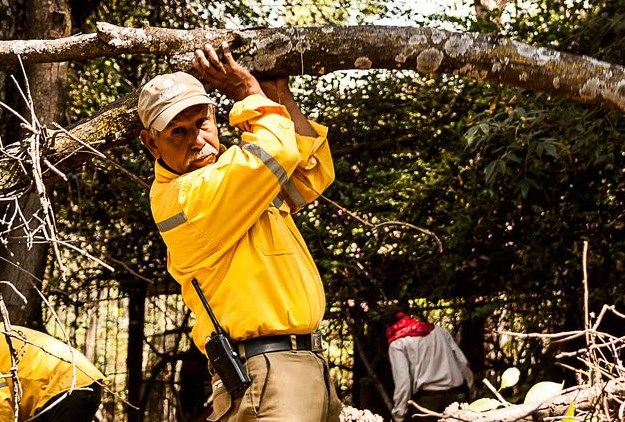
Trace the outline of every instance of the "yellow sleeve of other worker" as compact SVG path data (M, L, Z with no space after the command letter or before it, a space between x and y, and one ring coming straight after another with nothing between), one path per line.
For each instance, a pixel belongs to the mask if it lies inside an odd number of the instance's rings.
M82 354L65 343L45 333L14 325L11 336L13 347L20 356L17 371L22 390L20 405L20 419L32 416L49 400L56 395L70 389L73 385L80 388L105 379L104 375ZM13 383L11 378L0 379L1 386L0 391L0 421L12 420L13 414ZM3 374L10 374L11 362L11 357L5 336L0 334L0 369Z
M14 417L13 407L11 398L12 392L9 386L3 378L0 382L0 421L12 421Z

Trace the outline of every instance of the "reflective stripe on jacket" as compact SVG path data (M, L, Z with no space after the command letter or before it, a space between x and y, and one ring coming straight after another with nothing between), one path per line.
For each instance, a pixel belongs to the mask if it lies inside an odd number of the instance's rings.
M156 178L150 193L152 213L168 249L168 271L181 284L183 298L197 318L193 333L194 341L201 350L213 327L191 283L192 278L197 279L219 322L234 341L257 336L290 333L308 333L317 329L322 318L325 306L325 296L318 270L290 214L316 198L334 179L334 170L327 140L327 128L310 122L319 136L315 138L295 134L293 123L284 107L261 96L254 95L234 104L229 121L243 130L241 145L231 147L220 155L215 163L182 175L173 174L157 162L155 166Z
M18 357L17 371L22 389L22 393L19 410L19 421L23 421L32 416L53 397L70 389L75 372L75 388L85 387L106 377L82 354L74 349L72 354L67 344L53 337L41 332L14 325L12 330L17 331L11 337L11 343ZM4 332L0 334L0 370L2 374L9 376L0 380L0 421L12 421L14 417L13 384L11 376L11 356ZM24 335L26 341L20 340L18 332ZM72 361L76 365L74 372Z

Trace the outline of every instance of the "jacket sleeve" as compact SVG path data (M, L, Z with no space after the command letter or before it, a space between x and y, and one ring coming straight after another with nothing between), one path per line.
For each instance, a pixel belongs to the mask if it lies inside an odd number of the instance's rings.
M398 347L397 342L393 342L389 347L388 353L395 387L393 397L394 405L392 411L393 421L402 421L406 418L408 411L408 401L412 395L411 386L410 367L408 358L402 349Z
M281 194L293 212L299 211L307 204L314 200L333 182L335 174L332 158L327 137L328 128L309 120L309 122L318 136L314 138L295 134L300 158L300 162L282 190Z

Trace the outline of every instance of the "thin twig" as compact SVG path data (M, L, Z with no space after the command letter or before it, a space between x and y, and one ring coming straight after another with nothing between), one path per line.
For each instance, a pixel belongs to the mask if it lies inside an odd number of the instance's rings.
M124 262L116 259L110 256L107 256L107 259L114 262L122 267L129 273L135 277L151 285L155 283L153 280L146 277L137 272L130 267Z
M404 226L415 230L434 238L438 246L438 251L443 252L443 247L442 243L435 233L429 230L409 223L397 221L386 221L381 223L375 224L365 220L353 212L322 194L317 192L320 198L327 202L356 220L357 221L366 226L372 228L373 233L379 228L391 225L395 225Z
M509 407L512 405L508 402L490 382L488 379L484 378L482 381L493 394L495 395L499 402L501 402L504 406Z

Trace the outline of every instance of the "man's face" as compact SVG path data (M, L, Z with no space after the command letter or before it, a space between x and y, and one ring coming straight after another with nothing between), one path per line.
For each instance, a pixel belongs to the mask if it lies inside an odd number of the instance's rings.
M179 113L155 139L146 131L142 131L142 140L156 159L161 159L170 169L179 174L183 174L216 162L219 146L218 132L216 124L214 106L210 105L198 105L186 109Z

